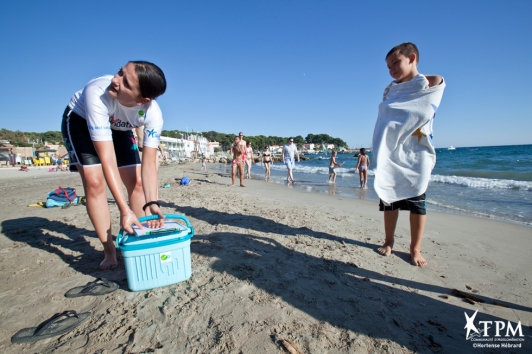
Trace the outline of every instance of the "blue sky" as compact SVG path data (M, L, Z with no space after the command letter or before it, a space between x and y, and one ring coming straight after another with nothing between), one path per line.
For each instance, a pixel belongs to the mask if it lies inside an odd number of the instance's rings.
M158 101L163 111L166 129L206 131L284 136L324 133L344 139L351 147L370 146L382 90L391 82L383 57L394 45L407 41L415 42L420 50L419 72L427 74L439 74L445 77L447 86L434 126L436 147L532 144L532 90L532 1L338 1L64 1L36 1L21 0L1 3L2 63L0 94L3 113L0 118L0 128L41 132L60 129L61 114L71 95L94 77L113 73L129 60L153 61L165 71L169 89Z

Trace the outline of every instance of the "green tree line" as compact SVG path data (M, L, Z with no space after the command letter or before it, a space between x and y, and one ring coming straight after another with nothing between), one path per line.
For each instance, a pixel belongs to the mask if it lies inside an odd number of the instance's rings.
M34 146L38 146L43 145L45 141L52 144L61 144L63 140L62 137L61 132L57 131L49 131L42 133L31 132L13 131L4 128L0 128L0 140L8 140L12 145L21 147Z
M235 134L220 133L215 131L211 131L199 133L188 133L177 130L167 131L169 130L163 130L162 135L175 138L181 138L181 135L197 134L203 136L209 141L216 141L220 143L222 150L229 150L231 145L234 141ZM294 142L300 149L305 143L323 144L321 143L334 144L336 148L341 147L348 147L346 143L341 139L332 137L327 134L309 134L304 138L300 135L294 137ZM265 146L278 145L282 145L286 144L289 137L271 136L257 135L259 136L244 136L244 140L247 142L251 142L252 146L255 150L262 150Z
M0 139L5 140L9 140L12 145L19 146L32 146L35 142L36 146L42 145L45 141L49 143L58 144L62 144L62 136L60 131L48 131L44 133L13 131L3 128L0 131ZM347 145L342 139L332 137L327 134L309 134L304 138L300 135L293 137L296 145L300 148L306 143L323 144L321 143L333 144L337 147L347 147ZM257 135L259 136L245 136L244 139L252 143L252 147L256 150L258 149L262 150L266 146L286 144L289 137L271 136ZM208 140L220 142L221 148L228 151L236 136L233 134L220 133L215 131L209 131L200 133L191 133L203 136ZM189 133L177 130L163 130L161 135L176 138L181 138L181 135L189 135Z

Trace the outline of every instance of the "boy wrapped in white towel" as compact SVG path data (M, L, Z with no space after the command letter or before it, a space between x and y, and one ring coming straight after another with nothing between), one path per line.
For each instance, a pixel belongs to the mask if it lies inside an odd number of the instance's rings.
M421 244L426 218L425 194L436 159L435 149L432 144L432 122L442 97L445 86L442 76L426 76L419 73L417 67L419 60L419 51L413 43L403 43L393 48L387 53L386 60L389 71L394 80L385 90L382 102L379 106L379 113L375 127L373 139L373 160L376 165L374 187L380 199L379 209L384 212L385 242L377 251L386 257L391 254L394 242L394 233L400 210L410 210L411 243L410 248L412 263L418 266L424 266L428 263L421 254Z

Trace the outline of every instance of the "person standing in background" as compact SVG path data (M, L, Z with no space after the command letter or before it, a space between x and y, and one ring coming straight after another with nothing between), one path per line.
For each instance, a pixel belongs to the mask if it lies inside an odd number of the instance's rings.
M246 144L246 158L245 163L247 167L247 171L245 175L246 178L249 179L251 178L250 173L254 158L253 154L253 150L251 144L252 143L248 141Z
M283 148L282 153L283 162L286 166L288 171L287 172L287 183L294 182L293 174L292 171L295 166L295 156L297 156L297 161L300 161L298 152L297 151L297 147L294 143L294 139L290 136L287 143Z

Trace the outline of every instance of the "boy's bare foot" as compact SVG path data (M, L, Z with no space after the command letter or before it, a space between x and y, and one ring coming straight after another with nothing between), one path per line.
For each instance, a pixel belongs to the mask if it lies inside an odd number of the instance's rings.
M106 254L103 261L100 264L100 269L103 270L113 270L117 268L118 262L117 264L116 254L110 255L108 255Z
M428 263L421 254L421 252L417 250L413 250L410 254L411 254L411 258L412 264L418 266L423 267L427 265Z
M385 242L382 246L377 249L377 252L382 255L387 257L391 255L393 246L393 243L389 243Z
M234 187L236 185L232 184L228 187Z
M240 187L245 187L245 185L241 184Z

